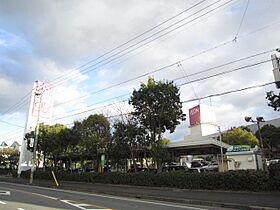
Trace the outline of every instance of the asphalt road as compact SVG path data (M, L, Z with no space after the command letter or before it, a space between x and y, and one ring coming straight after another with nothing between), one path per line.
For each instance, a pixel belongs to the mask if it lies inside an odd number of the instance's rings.
M195 206L172 203L155 201L130 198L106 195L61 190L32 186L10 183L0 182L0 210L31 210L72 209L95 210L100 209L107 210L111 209L126 210L153 210L157 209L164 210L174 210L178 209L197 210L215 210L213 209L222 210L225 208Z

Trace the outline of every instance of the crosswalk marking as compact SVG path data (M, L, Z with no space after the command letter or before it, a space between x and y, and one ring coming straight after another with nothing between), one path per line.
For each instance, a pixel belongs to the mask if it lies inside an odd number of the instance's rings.
M0 205L1 204L5 205L6 203L2 201L0 201Z

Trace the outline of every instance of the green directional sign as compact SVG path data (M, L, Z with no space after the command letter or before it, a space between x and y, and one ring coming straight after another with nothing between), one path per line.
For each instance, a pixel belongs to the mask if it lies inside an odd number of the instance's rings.
M250 151L251 149L250 145L232 145L234 146L230 146L227 150L227 152L237 152L246 151Z

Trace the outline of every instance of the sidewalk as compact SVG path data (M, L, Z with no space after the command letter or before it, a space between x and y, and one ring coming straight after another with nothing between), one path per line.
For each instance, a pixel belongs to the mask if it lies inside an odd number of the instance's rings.
M212 206L222 207L236 209L265 209L269 210L276 209L280 209L280 192L275 192L271 193L267 192L262 193L250 192L239 192L219 191L197 190L188 190L167 188L147 187L121 185L101 184L95 184L79 182L72 182L60 181L58 189L70 190L94 193L107 194L119 196L134 197L134 198L159 200L189 204ZM0 177L0 181L10 182L24 184L28 184L29 180L25 179L20 179L9 177ZM34 180L34 185L54 188L55 186L54 181L42 180Z

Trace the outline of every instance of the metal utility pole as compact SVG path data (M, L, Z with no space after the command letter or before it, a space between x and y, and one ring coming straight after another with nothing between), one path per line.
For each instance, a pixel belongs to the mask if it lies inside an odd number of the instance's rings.
M272 56L271 54L271 58L273 67L273 72L275 83L277 88L280 88L280 66L279 62L280 64L280 59L275 55L277 54L273 54Z
M264 150L263 143L263 141L261 133L260 122L265 122L263 117L256 117L256 120L253 120L252 117L250 117L246 116L245 119L246 122L252 122L257 123L258 130L260 143L260 149L262 162L263 168L266 172L267 168L265 157L265 154L263 150Z
M221 162L222 166L221 169L222 167L222 172L224 172L224 167L223 154L222 139L221 129L219 125L218 127L217 125L219 133L219 137L221 144L220 148L221 156Z
M38 154L36 154L38 138L39 133L40 117L41 103L43 91L44 91L42 86L42 89L41 89L36 92L35 91L35 96L38 96L39 98L39 102L38 111L36 127L35 132L35 136L33 146L33 150L32 165L31 169L30 178L29 184L33 184L34 170L35 172L37 158L36 155Z

